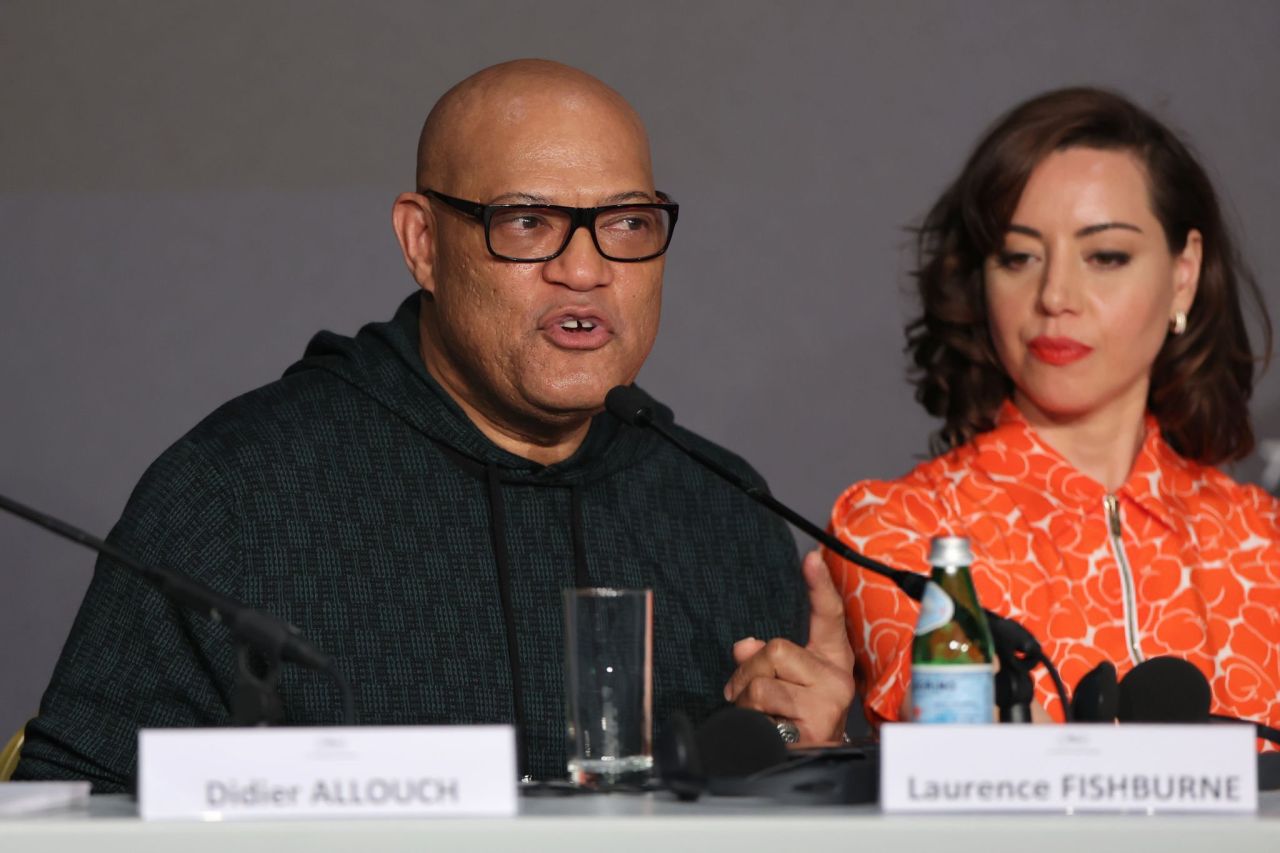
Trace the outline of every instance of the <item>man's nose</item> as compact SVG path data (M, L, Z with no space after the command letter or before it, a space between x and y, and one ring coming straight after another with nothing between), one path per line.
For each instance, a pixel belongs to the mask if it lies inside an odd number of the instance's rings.
M613 264L602 256L596 247L590 229L586 226L580 226L574 230L564 251L544 265L544 275L549 280L577 290L587 290L611 283L613 275Z

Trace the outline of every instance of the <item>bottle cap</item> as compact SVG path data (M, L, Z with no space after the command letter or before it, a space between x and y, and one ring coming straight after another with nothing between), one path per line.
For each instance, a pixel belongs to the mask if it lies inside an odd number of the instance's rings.
M929 563L934 566L972 566L973 557L969 541L966 537L936 537L931 540L931 549L929 557Z

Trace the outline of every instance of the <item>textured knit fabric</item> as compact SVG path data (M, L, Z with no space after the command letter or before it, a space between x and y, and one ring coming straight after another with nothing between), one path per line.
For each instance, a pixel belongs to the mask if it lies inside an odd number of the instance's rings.
M1035 634L1070 686L1102 660L1112 660L1121 676L1143 659L1170 654L1193 662L1211 681L1214 712L1280 725L1280 503L1256 487L1237 484L1220 471L1183 459L1162 438L1153 417L1127 482L1115 492L1120 518L1120 553L1129 566L1125 573L1109 525L1105 487L1075 470L1063 457L1039 439L1014 406L1006 402L995 428L896 481L856 483L836 501L831 522L834 533L859 551L902 568L926 572L929 538L942 534L969 537L975 556L972 574L983 605L1018 620ZM828 563L845 598L847 623L866 711L874 721L896 720L909 682L910 645L918 608L893 586L829 555ZM1036 697L1057 720L1064 713L1046 673L1037 668Z
M417 295L406 300L390 323L367 325L354 339L321 332L285 376L218 409L158 458L139 483L109 540L145 563L168 566L291 622L335 659L353 684L360 723L367 724L495 723L516 720L512 672L519 671L528 770L537 778L563 778L566 765L561 591L584 572L591 585L654 589L654 716L659 726L677 708L698 719L722 703L722 688L734 668L730 646L743 636L789 636L801 642L806 601L793 539L786 527L648 432L597 415L581 448L564 463L543 467L493 446L428 375L418 354ZM132 786L138 728L226 725L236 658L225 629L174 608L146 583L101 560L26 741L15 778L86 778L101 792ZM341 720L339 696L325 677L286 665L279 686L288 724L335 724ZM503 540L518 664L510 662L495 548ZM741 459L681 429L683 438L758 483L760 478ZM505 517L499 536L492 525L495 508ZM574 492L581 524L573 530Z

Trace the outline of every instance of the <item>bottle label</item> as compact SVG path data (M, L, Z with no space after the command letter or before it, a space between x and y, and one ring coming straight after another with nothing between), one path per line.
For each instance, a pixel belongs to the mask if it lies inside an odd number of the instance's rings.
M972 724L992 723L994 718L994 667L989 664L915 664L911 672L911 717L914 722Z
M922 636L947 624L953 619L955 611L954 599L937 584L931 581L926 584L915 632L917 636Z

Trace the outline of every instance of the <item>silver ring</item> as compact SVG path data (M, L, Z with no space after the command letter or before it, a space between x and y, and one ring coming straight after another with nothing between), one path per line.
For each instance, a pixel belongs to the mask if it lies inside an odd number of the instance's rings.
M783 742L787 744L795 744L799 742L800 738L800 733L798 727L794 721L784 718L778 718L776 721L776 728L779 735Z

